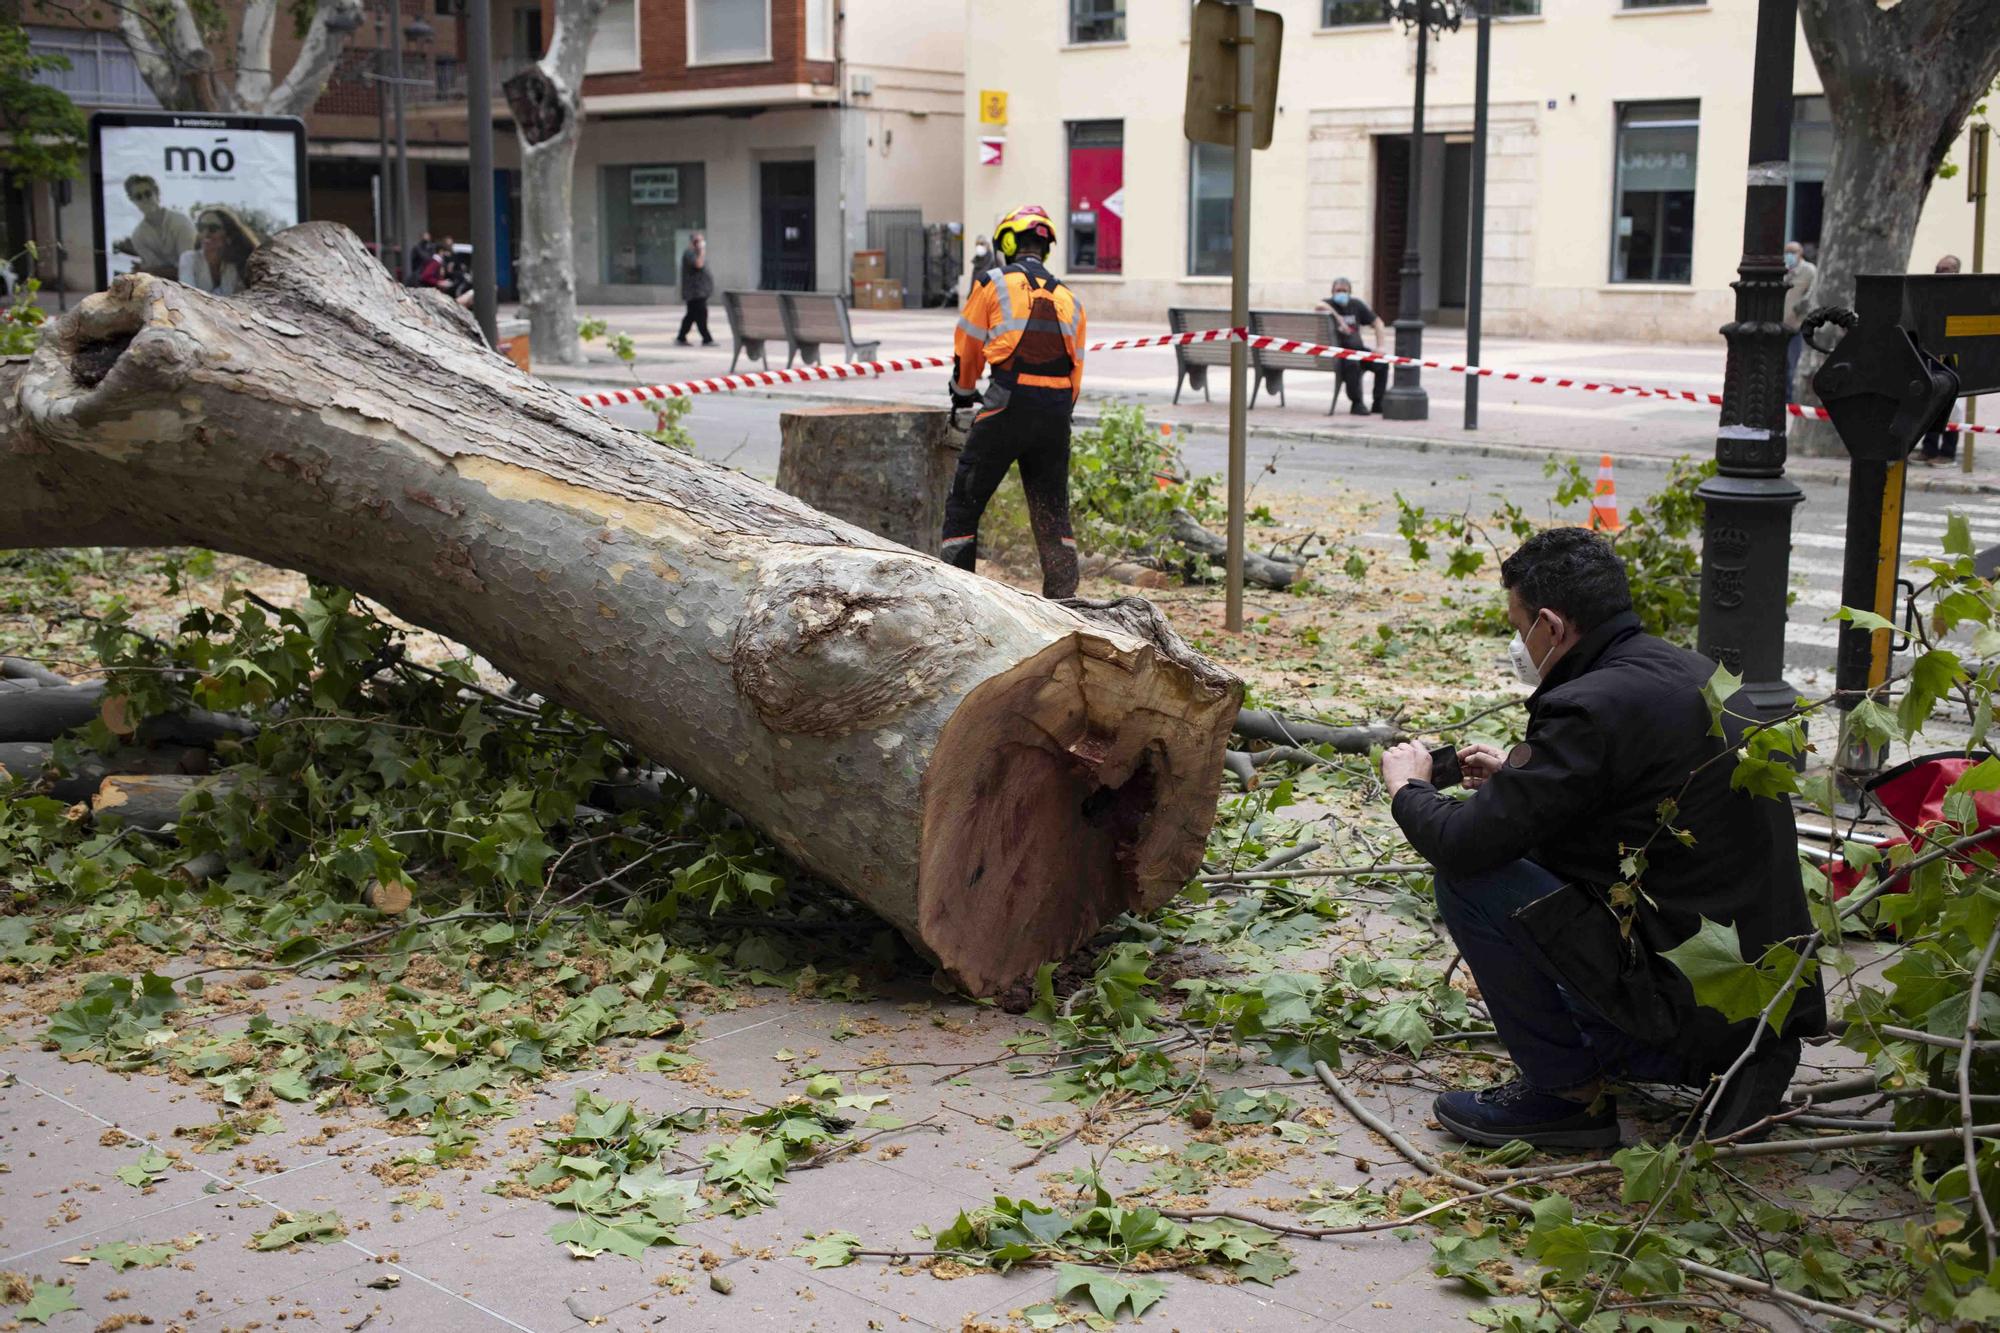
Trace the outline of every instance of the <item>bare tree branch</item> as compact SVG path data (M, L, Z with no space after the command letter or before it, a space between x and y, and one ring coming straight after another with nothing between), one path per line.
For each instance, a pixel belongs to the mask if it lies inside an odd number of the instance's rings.
M268 115L304 115L318 99L338 65L341 54L362 17L362 0L318 0L314 15L297 56L282 83L263 102L261 109ZM250 72L247 65L239 76L239 87ZM401 41L400 34L391 34L391 39Z
M246 107L264 108L273 85L272 46L277 14L276 0L244 0L237 40L235 83L236 93Z

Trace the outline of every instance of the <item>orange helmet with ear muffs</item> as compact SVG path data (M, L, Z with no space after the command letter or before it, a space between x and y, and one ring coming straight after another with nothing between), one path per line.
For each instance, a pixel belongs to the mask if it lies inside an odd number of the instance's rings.
M1023 234L1042 238L1051 250L1057 241L1052 219L1044 208L1034 205L1027 205L1015 210L1001 219L994 232L993 241L995 249L1009 260L1014 258L1019 248L1019 239Z

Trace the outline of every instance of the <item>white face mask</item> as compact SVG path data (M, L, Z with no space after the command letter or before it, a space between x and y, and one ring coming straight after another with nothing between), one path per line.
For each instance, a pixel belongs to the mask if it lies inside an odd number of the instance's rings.
M1517 631L1509 643L1509 657L1517 678L1528 687L1538 687L1542 682L1543 664L1534 660L1523 636ZM1553 641L1549 653L1544 655L1543 663L1555 653Z

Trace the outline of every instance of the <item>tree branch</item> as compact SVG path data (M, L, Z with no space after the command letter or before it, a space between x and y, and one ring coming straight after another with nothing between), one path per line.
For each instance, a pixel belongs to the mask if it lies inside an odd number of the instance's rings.
M314 15L295 60L282 83L263 102L260 110L269 115L305 115L323 92L362 16L362 0L317 0ZM267 42L264 76L267 88L270 75ZM391 40L402 41L400 32L390 35ZM239 86L248 73L247 67L239 76Z

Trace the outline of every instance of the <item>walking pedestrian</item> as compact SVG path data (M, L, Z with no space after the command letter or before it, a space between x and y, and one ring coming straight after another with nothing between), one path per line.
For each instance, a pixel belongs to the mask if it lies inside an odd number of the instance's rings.
M686 308L676 341L681 345L688 345L689 328L698 328L705 346L716 345L708 326L708 302L713 293L712 275L708 269L705 236L697 230L692 236L688 247L681 257L680 288Z
M1936 431L1926 433L1921 444L1920 461L1926 466L1937 466L1955 462L1958 438L1957 431ZM1962 270L1962 261L1955 254L1946 254L1937 261L1934 267L1935 274L1959 274ZM1954 403L1950 420L1962 423L1963 399Z
M1796 386L1797 370L1804 347L1801 329L1804 320L1816 301L1817 268L1804 254L1804 247L1799 241L1786 243L1783 260L1787 271L1787 287L1782 322L1788 333L1785 388L1788 403L1796 403L1798 399Z

